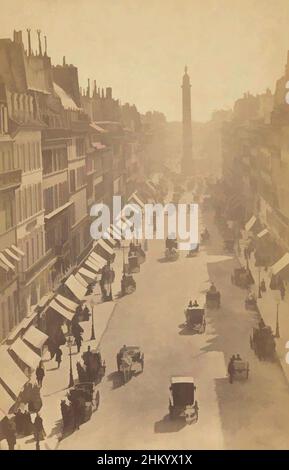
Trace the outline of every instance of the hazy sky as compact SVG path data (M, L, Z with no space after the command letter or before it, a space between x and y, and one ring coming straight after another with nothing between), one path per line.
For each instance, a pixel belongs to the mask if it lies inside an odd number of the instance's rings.
M194 120L207 120L214 109L229 107L244 91L261 92L268 86L274 90L276 79L282 75L289 46L289 0L0 0L0 37L12 37L13 29L24 29L26 38L26 28L39 29L48 36L48 52L54 64L62 62L62 55L66 56L67 62L75 64L79 70L80 85L85 85L88 77L96 80L100 87L112 86L114 97L136 104L141 111L156 109L164 112L169 120L181 120L181 91L180 86L184 65L188 65L192 86L192 114ZM36 34L33 30L33 44L37 46Z

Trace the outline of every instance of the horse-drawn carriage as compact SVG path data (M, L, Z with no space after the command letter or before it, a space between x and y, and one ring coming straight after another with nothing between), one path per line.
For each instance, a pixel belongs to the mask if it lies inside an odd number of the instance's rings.
M207 229L205 229L205 230L201 232L201 242L204 243L210 240L210 235Z
M123 375L123 382L125 383L129 381L133 374L136 374L142 372L144 368L144 354L139 347L135 346L123 346L117 354L116 360L117 362L117 367L118 371Z
M100 400L100 394L93 382L83 382L75 385L71 388L67 394L68 404L65 399L61 401L61 410L63 422L63 432L64 434L70 430L78 429L81 424L90 420L92 413L98 409Z
M185 309L186 327L189 329L195 331L200 334L205 332L206 325L205 314L205 309L203 303L200 305L196 303L192 304L190 303L186 310Z
M106 368L105 361L102 359L100 351L96 349L92 350L89 349L83 353L82 357L83 361L83 365L79 362L76 363L79 380L79 382L90 382L99 383L102 379L104 377Z
M135 246L132 247L131 246L128 255L128 269L130 274L132 273L136 273L140 272L140 258L137 251Z
M276 346L274 337L271 328L268 326L260 326L257 328L253 328L252 336L250 336L250 346L254 351L257 357L261 360L274 360L276 353Z
M132 275L126 274L124 273L121 280L121 293L123 296L126 295L130 294L134 292L136 288L136 283Z
M251 292L250 291L245 299L245 307L247 310L256 311L257 311L258 307L257 306L257 300L255 294Z
M230 360L228 367L228 372L230 383L233 383L234 380L247 380L249 376L249 364L247 361L243 360L237 355L236 359L234 355Z
M235 240L231 238L229 238L224 240L224 250L230 253L233 253L234 251Z
M188 254L188 257L194 257L198 254L199 250L199 244L197 243L198 244L193 244L192 243L191 248Z
M237 286L243 288L247 288L252 284L254 284L254 280L250 270L244 267L239 267L241 268L236 268L231 276L231 282Z
M196 387L194 383L194 379L191 377L186 377L176 376L171 378L170 390L169 409L169 415L171 419L184 418L187 424L191 424L198 421L198 412L199 410L198 403L195 399L195 393Z
M206 305L208 308L215 309L219 309L221 304L221 295L219 291L210 289L210 290L207 291L206 296Z
M176 261L178 259L179 255L178 250L176 248L172 247L173 248L166 248L165 253L165 257L167 261Z

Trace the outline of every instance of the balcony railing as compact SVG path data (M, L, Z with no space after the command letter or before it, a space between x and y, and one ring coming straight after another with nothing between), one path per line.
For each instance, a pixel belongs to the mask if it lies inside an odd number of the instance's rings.
M17 189L21 184L22 169L18 169L17 170L13 170L2 172L0 170L0 191L2 190L13 189Z

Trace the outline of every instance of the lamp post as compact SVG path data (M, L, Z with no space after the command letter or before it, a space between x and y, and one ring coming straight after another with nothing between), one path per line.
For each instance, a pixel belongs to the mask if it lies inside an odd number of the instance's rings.
M94 323L94 305L95 304L91 303L91 321L92 319L91 324L91 335L90 340L95 340L95 336Z
M280 338L279 323L279 302L277 302L276 315L276 329L275 336L276 338Z
M259 266L258 271L258 297L259 299L262 298L261 289L261 282L260 278L261 274L261 266Z
M71 351L73 341L71 333L70 332L67 338L67 345L69 349L70 365L69 379L69 383L68 388L70 388L74 386L74 382L72 368L72 349Z

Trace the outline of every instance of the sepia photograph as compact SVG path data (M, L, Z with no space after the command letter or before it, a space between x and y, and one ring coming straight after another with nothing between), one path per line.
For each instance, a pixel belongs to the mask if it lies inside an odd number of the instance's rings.
M138 464L194 464L197 451L289 451L289 0L0 0L0 451L11 451L64 451L93 451L94 464L128 467Z

